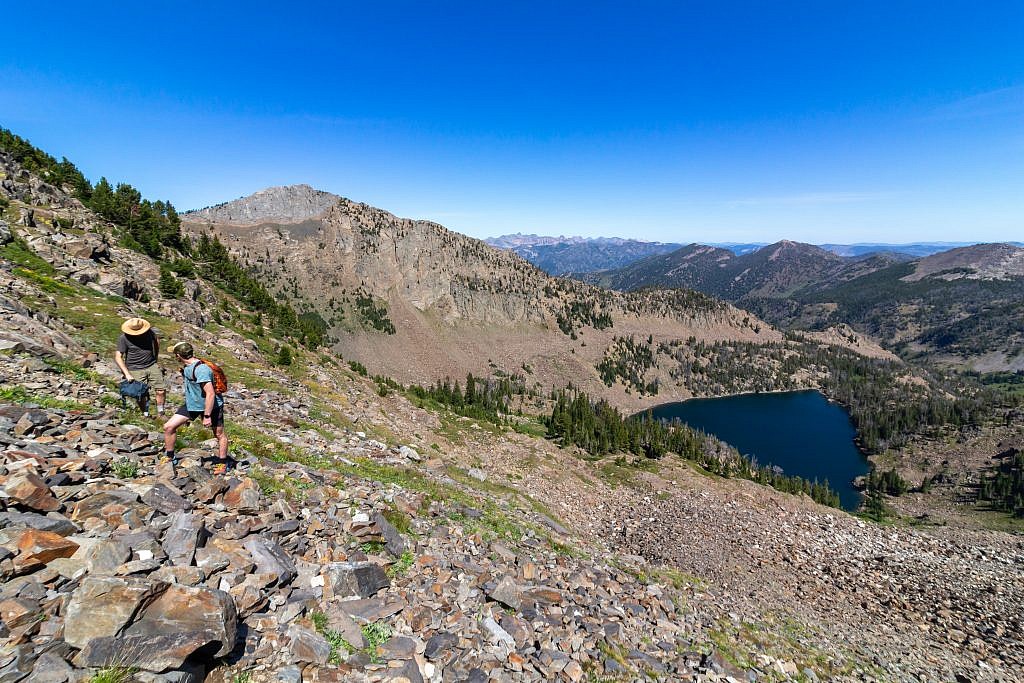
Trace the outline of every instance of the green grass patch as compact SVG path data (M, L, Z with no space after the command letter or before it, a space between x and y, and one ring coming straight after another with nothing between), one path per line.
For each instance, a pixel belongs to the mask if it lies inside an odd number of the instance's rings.
M633 469L616 464L615 462L610 461L602 464L598 471L602 479L614 488L620 486L632 486L635 482L636 473Z
M719 621L717 627L709 630L708 635L718 651L724 658L740 668L747 669L755 666L754 654L764 653L776 658L795 662L798 671L797 680L807 680L802 673L805 668L815 672L818 680L831 680L848 676L855 668L866 669L876 675L883 673L871 664L860 662L849 651L840 658L835 657L835 653L820 650L811 643L813 635L805 625L787 616L768 614L763 622L743 622L736 624L723 619ZM791 680L780 674L770 672L768 680ZM840 659L845 662L841 665L836 664Z
M411 518L403 512L393 507L388 507L382 513L385 519L398 531L403 534L411 534Z
M381 622L376 622L363 625L361 629L364 637L367 643L366 650L369 655L372 662L377 663L381 662L377 653L378 648L389 640L393 634L392 628L386 624Z
M47 365L52 368L60 374L82 381L86 381L112 388L116 386L115 381L89 368L86 368L73 361L60 359L46 360Z
M415 556L410 550L405 550L395 563L388 567L387 574L392 578L404 575L409 569L415 561Z
M329 657L329 662L333 664L337 664L341 663L343 654L351 654L358 650L352 645L338 632L329 628L327 616L322 612L317 612L313 612L310 616L316 630L330 645L331 649L331 653Z
M537 420L531 419L521 419L512 423L511 427L513 431L535 438L544 439L547 433L547 428Z
M626 650L622 647L602 640L598 642L598 649L605 660L612 660L628 671L632 670L626 657Z
M105 667L94 673L92 677L88 679L88 683L130 683L139 669L127 666L110 666Z
M123 479L131 479L136 477L139 472L139 464L136 462L124 457L112 461L111 468L116 477Z
M12 271L13 274L33 283L41 290L50 294L70 296L76 295L79 292L74 288L62 282L51 276L30 268L16 267Z
M707 584L700 578L672 567L661 567L652 572L652 576L658 581L679 590L692 586L699 589L703 589Z
M50 396L33 394L23 387L15 385L0 388L0 401L22 405L29 405L33 404L43 408L57 409L71 411L87 412L96 410L93 406L73 400L54 398Z
M377 541L367 541L360 544L359 546L362 551L368 555L382 555L386 552L386 547L384 543Z
M252 469L248 476L260 487L261 492L268 496L275 495L282 495L288 500L304 500L308 491L317 485L313 482L304 480L288 475L278 477L258 466Z
M225 429L232 447L244 449L254 456L278 462L286 462L291 461L302 462L302 458L286 445L266 435L259 431L228 420Z
M549 536L547 539L548 544L552 551L560 555L582 559L589 557L586 553L567 542L558 541Z
M551 520L561 524L561 520L547 506L519 490L509 486L490 480L481 481L469 475L465 470L452 466L448 466L447 471L451 478L469 488L495 496L500 496L520 503L537 513L547 517Z
M22 238L16 237L15 239L0 247L0 258L8 261L21 269L28 270L36 274L51 276L56 273L55 269L46 261L37 255Z

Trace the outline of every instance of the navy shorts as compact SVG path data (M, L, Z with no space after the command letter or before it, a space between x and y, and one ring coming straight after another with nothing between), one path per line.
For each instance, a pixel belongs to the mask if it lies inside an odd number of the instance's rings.
M211 413L211 426L214 428L224 425L224 415L223 406L217 406L215 405ZM203 411L192 411L188 410L186 405L182 405L178 409L175 414L188 418L190 420L194 420L203 416Z

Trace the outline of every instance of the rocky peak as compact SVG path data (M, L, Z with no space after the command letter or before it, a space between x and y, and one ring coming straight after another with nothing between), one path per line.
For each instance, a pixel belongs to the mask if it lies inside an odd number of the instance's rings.
M915 281L927 277L940 277L944 279L1005 279L1024 276L1024 249L1007 243L989 243L957 248L929 256L919 260L913 273L903 279L907 281Z
M248 196L224 203L188 212L182 215L186 221L243 224L254 224L270 222L299 222L322 215L341 198L337 195L316 189L306 184L270 187Z
M824 260L836 262L842 260L838 256L818 246L784 239L776 243L764 247L753 253L767 256L768 260L773 261L782 257L789 257L812 256Z

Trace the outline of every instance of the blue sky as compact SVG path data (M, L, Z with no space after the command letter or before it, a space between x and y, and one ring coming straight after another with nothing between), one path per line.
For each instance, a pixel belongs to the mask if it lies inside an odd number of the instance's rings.
M170 199L181 210L229 200L268 186L303 182L410 217L427 218L478 238L519 231L545 234L612 235L682 242L802 240L807 242L1024 240L1024 4L1017 2L549 2L196 3L14 3L3 10L7 30L0 44L0 122L53 154L70 158L90 177L132 182L149 197Z

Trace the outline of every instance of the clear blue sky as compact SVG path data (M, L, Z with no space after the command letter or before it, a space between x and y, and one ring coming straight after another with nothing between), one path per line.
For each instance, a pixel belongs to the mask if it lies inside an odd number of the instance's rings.
M431 219L478 238L518 231L548 234L615 235L670 241L773 241L782 237L811 242L1024 240L1024 2L577 2L478 2L6 3L0 52L0 122L53 154L70 158L90 177L132 182L149 197L170 199L181 210L229 200L271 185L305 182L410 217Z

